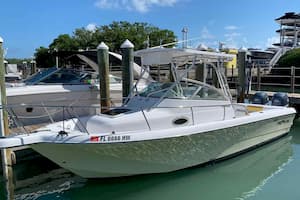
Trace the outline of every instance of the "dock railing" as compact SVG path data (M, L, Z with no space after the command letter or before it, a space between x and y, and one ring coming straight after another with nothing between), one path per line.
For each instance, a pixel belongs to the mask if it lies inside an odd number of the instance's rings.
M300 76L300 68L297 68L293 66L289 67L285 67L287 68L281 67L273 68L273 70L268 74L264 74L260 68L259 66L257 69L257 75L256 77L252 77L252 86L256 86L257 91L258 90L267 90L271 91L273 90L277 91L279 90L284 92L295 93L296 89L299 88L300 84L299 80Z
M84 133L89 134L89 132L86 127L86 117L93 116L101 113L100 105L90 106L64 106L42 105L36 105L22 104L20 105L9 105L0 107L0 109L4 109L8 113L9 119L9 128L10 134L28 134L34 133L47 125L57 122L61 122L61 130L65 133L70 129L69 124L66 120L71 120L77 129ZM189 125L195 125L195 121L197 121L202 117L198 114L200 108L218 108L220 113L219 120L225 120L226 116L226 108L233 106L236 111L236 115L242 111L244 115L248 113L244 106L240 105L232 105L231 103L224 103L224 104L193 106L167 107L156 107L158 106L141 108L135 111L141 111L144 119L150 131L153 125L155 129L155 124L151 119L148 113L149 109L158 111L161 110L168 109L172 111L173 109L178 110L179 107L185 115L190 117L190 120L187 120ZM105 114L112 115L114 109L116 108L119 110L128 110L128 108L120 106L121 107L111 107L106 109L112 111ZM21 111L25 111L28 115L20 114Z
M270 73L266 67L254 66L256 67L246 69L248 70L247 84L246 82L247 86L251 85L251 90L255 90L260 91L262 90L267 91L276 91L291 93L300 92L300 68L292 66L290 67L274 67ZM227 69L227 76L228 82L233 90L238 87L238 75L236 69Z

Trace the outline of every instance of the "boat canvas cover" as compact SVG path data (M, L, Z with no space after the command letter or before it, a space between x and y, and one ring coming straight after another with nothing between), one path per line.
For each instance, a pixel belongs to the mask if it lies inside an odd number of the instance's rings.
M147 49L134 52L136 56L140 56L142 59L142 63L147 66L150 65L163 65L172 63L174 58L184 57L191 56L203 57L207 62L216 62L220 60L222 58L224 62L233 60L234 56L234 55L224 53L214 52L202 51L191 49L184 49L162 48L154 48L152 49Z

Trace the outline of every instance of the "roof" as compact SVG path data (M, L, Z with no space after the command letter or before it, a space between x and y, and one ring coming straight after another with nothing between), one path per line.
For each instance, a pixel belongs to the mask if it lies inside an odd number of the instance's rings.
M284 13L286 14L282 16L276 19L276 20L285 19L299 19L300 17L300 15L295 13L296 12L286 12L288 13Z
M296 22L296 26L300 25L300 15L298 12L297 14L294 12L287 12L289 13L284 13L286 14L274 20L280 24L290 26L294 26Z
M234 57L235 56L231 54L227 54L223 52L213 52L203 51L195 49L188 49L168 48L148 48L150 49L146 49L140 50L135 52L135 55L138 56L142 57L142 61L143 65L160 65L169 64L173 62L187 60L191 61L195 59L199 62L204 62L231 61Z

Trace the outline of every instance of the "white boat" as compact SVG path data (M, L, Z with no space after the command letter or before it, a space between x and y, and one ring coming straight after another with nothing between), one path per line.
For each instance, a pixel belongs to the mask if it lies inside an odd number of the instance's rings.
M10 114L17 116L22 125L27 125L41 123L52 121L62 120L62 109L53 107L58 105L63 106L71 106L94 105L99 103L99 84L90 82L97 76L90 73L77 71L72 69L60 68L53 67L43 71L39 72L20 83L7 83L6 91L8 104L12 105ZM110 75L110 82L111 98L119 102L121 101L122 80L120 78ZM76 108L76 113L80 116L94 113L95 108L90 110L86 109Z
M139 94L131 96L123 106L111 109L107 113L71 119L51 124L37 130L33 133L0 138L0 149L25 145L29 145L35 150L59 165L82 177L91 178L115 177L154 173L164 173L182 169L230 157L276 139L288 133L292 125L295 114L294 108L233 103L225 77L222 73L220 62L231 60L232 55L187 49L151 49L137 52L145 65L154 64L164 64L171 63L175 80L167 83L152 83ZM203 82L189 79L193 69L197 67L203 67L203 63L211 65L216 71L218 77L220 88L216 88Z
M63 119L62 117L63 109L55 107L56 105L69 107L72 106L77 116L82 116L90 114L95 114L96 110L92 105L98 105L100 101L99 85L96 73L80 72L73 69L61 68L52 67L43 71L39 72L20 83L7 83L6 85L7 101L11 108L10 112L11 116L17 116L21 124L28 125L48 122L50 121L59 121ZM115 104L120 104L122 100L122 79L116 76L111 75L109 76L110 86L111 102ZM90 109L84 109L80 106L91 106ZM140 88L145 87L144 83L138 85Z

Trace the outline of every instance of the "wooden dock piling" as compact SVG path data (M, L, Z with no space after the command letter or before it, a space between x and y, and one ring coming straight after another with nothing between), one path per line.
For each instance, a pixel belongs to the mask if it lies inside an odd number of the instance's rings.
M111 105L110 102L110 97L109 78L109 61L108 46L103 42L101 42L97 48L97 56L99 71L99 75L100 91L100 95L101 113L105 112Z
M195 79L199 81L206 82L206 64L202 63L203 64L198 64L195 71Z
M245 81L246 77L246 73L245 69L246 65L246 51L244 50L239 50L237 58L238 74L238 88L237 101L241 103L243 103L245 99L245 91L246 83Z
M130 90L133 88L133 71L134 55L133 57L134 45L127 39L126 39L121 46L122 52L122 94L123 100L130 94Z
M14 189L13 176L12 161L11 157L12 153L10 149L1 150L2 161L3 175L3 176L5 180L6 193L7 199L14 199ZM2 106L8 105L7 104L6 94L5 81L5 72L4 61L3 40L0 36L0 91L0 101ZM8 118L8 114L5 109L1 109L0 116L0 129L1 135L2 137L7 136L9 135Z
M33 60L30 62L31 66L31 75L35 73L36 73L36 62L37 61Z

